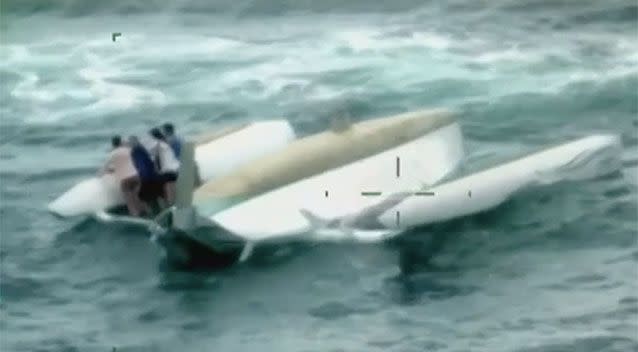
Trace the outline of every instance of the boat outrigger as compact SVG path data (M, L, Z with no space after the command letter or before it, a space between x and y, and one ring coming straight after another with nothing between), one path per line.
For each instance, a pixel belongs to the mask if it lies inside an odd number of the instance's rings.
M247 158L213 177L199 187L195 187L195 170L202 162L201 147L191 141L183 145L175 205L165 210L154 221L111 215L106 208L96 211L98 219L107 222L120 221L144 225L152 231L156 240L165 250L169 260L183 264L192 264L203 260L207 264L229 265L247 258L255 244L267 242L334 240L378 241L395 236L411 228L473 214L496 207L521 190L571 179L583 179L619 170L620 141L616 135L593 135L553 147L470 175L451 177L461 164L464 157L463 138L455 113L444 109L412 112L355 123L338 130L331 130L297 139L284 128L279 129L280 144L258 156ZM239 139L231 147L240 147Z
M283 148L296 138L294 131L287 120L268 120L259 122L233 125L218 129L214 132L192 137L191 141L195 146L195 153L194 158L198 167L199 175L204 182L222 176L238 167L251 162L263 156L277 151ZM110 173L100 177L92 177L80 182L57 198L48 205L49 211L58 216L67 217L92 215L98 212L106 211L124 205L124 198L116 181Z

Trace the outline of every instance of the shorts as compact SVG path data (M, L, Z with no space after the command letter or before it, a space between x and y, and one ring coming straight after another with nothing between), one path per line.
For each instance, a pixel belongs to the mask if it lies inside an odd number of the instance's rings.
M172 182L176 182L178 176L176 172L167 172L160 175L160 179L162 183Z
M121 191L126 194L127 193L135 193L138 189L140 186L140 181L138 177L137 176L134 176L121 180L120 185Z
M163 187L163 183L159 180L145 180L141 182L141 186L138 193L140 199L146 202L150 202L154 201L160 197L164 197Z

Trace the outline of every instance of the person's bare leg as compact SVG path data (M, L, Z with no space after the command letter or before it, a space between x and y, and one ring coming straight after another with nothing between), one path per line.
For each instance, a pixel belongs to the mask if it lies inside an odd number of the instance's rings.
M167 206L167 201L163 198L158 198L158 203L159 209L160 211L166 209L168 205Z
M121 181L121 191L125 200L125 201L129 215L136 217L140 215L141 208L140 207L135 196L136 186L137 186L135 178L129 178Z
M128 211L131 216L138 217L140 216L141 209L138 206L134 197L134 194L129 190L124 191L124 196L126 203Z
M164 187L166 198L168 205L168 206L172 206L175 203L176 186L175 182L167 182Z
M141 206L143 214L144 214L149 217L152 217L153 213L151 206L148 203L141 201Z
M140 199L141 182L137 182L134 192L134 195L139 204L141 215L146 215L144 216L152 217L153 213L153 211L151 207L148 203L147 201Z
M140 199L138 195L137 190L134 194L137 203L140 210L140 216L152 216L153 213L151 208L148 203Z
M165 185L160 185L159 188L156 200L158 206L160 211L166 208L167 207L166 196L164 189L165 189Z

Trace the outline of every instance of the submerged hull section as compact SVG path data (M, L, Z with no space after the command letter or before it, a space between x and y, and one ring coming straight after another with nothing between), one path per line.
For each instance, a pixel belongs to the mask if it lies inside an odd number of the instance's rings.
M201 177L205 181L220 177L243 165L266 155L282 149L295 139L295 134L290 124L285 120L273 120L247 124L226 132L223 131L200 141L195 151L195 157ZM85 215L91 215L97 212L124 205L124 200L116 180L110 175L105 175L101 177L94 177L81 181L52 202L48 206L49 211L59 216L66 217Z
M245 244L243 241L226 243L214 243L213 247L207 241L201 242L202 238L196 235L192 236L188 236L178 233L171 233L156 238L156 242L162 249L163 255L166 260L172 267L186 269L209 268L222 268L230 266L236 263L240 260ZM211 228L206 231L211 231Z

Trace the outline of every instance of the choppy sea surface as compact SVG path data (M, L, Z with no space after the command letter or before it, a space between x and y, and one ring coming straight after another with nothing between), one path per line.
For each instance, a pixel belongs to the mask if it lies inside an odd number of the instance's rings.
M451 0L447 1L221 1L2 1L0 10L0 351L163 351L638 351L638 4L634 1ZM346 112L358 120L425 107L448 107L458 109L466 142L468 167L593 133L616 133L623 139L622 170L597 179L561 185L518 196L486 214L419 229L392 243L295 245L261 249L249 263L218 272L180 272L162 265L159 251L138 228L101 225L91 220L55 218L46 212L46 204L97 168L105 156L112 133L143 133L151 126L170 120L185 134L228 122L286 117L302 135L327 128L330 115ZM113 42L112 32L122 34Z

